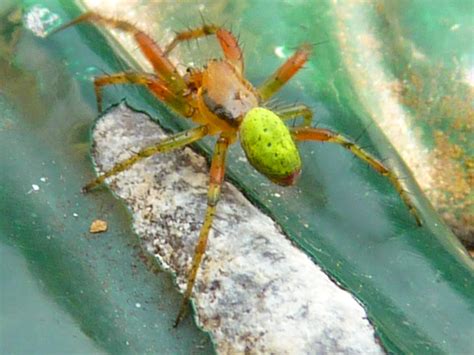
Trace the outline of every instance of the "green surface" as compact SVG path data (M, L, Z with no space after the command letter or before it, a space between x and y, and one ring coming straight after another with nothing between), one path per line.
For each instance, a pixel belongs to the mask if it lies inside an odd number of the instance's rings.
M94 346L109 352L140 352L165 348L172 352L209 351L209 340L190 326L190 318L176 332L169 328L178 307L178 297L168 275L150 273L139 260L136 241L129 227L129 219L122 205L106 193L80 196L79 189L93 175L88 156L88 130L97 115L91 77L105 71L110 73L122 70L126 65L109 51L109 46L93 26L82 26L43 40L9 22L2 15L0 104L3 112L0 123L0 141L2 169L0 185L2 216L0 227L1 240L25 260L31 277L39 283L43 292L75 321L76 329L93 340L93 345L85 341L84 349ZM458 242L433 211L411 179L410 175L376 127L370 126L370 136L362 134L359 143L378 156L387 159L400 170L421 209L425 225L419 228L390 184L341 148L327 144L301 144L303 172L297 187L284 189L271 184L238 159L243 154L239 148L233 149L229 158L229 174L245 192L276 220L299 246L363 303L385 347L395 353L466 353L473 349L474 288L472 263ZM240 29L241 40L245 45L246 71L251 81L260 82L283 61L274 54L276 48L287 55L300 42L330 40L315 48L315 54L306 68L278 97L287 102L305 102L314 109L319 124L357 138L368 126L367 116L354 90L337 41L336 15L329 2L296 1L294 6L281 2L256 1L252 2L209 3L205 15L211 19L229 22ZM185 126L143 91L129 87L117 87L106 91L106 104L115 103L125 97L132 106L145 110L160 121L165 128L176 130ZM189 25L199 24L197 6L187 4L177 12L176 6L150 8L160 20L158 28L183 28L182 19L197 18ZM56 1L34 1L59 15L63 22L78 14L76 9ZM109 221L111 229L108 233L91 237L87 231L91 220L101 217ZM41 190L28 193L36 183ZM21 339L8 339L11 347ZM52 333L44 326L44 336ZM209 51L201 48L200 56Z
M333 10L341 59L348 72L351 85L365 111L380 127L411 168L415 178L434 207L465 245L474 246L474 191L472 181L474 170L474 71L474 3L470 1L458 1L444 2L442 6L433 6L433 0L407 0L387 1L339 2L334 4Z
M76 75L83 62L108 67L99 57L111 58L113 54L105 49L96 53L73 32L54 41L37 38L13 23L15 12L9 12L10 17L1 16L0 101L0 167L0 218L1 265L0 354L18 354L87 353L91 352L112 353L208 354L214 352L207 335L198 330L189 317L178 329L171 328L179 307L180 297L169 274L158 272L154 261L147 260L130 228L130 218L124 207L108 194L81 196L80 187L92 176L91 163L88 156L89 144L88 130L96 114L93 93L81 95L90 89L89 73L80 78ZM93 235L88 232L91 222L98 217L109 222L109 229L106 233ZM59 3L48 2L49 9L67 18ZM65 65L64 57L73 59ZM37 185L39 189L35 192L32 185Z
M49 353L53 348L56 352L67 353L75 350L87 353L102 353L101 348L78 327L73 317L58 304L55 299L44 292L44 285L42 281L38 282L31 277L30 268L23 255L18 248L2 243L0 247L0 258L1 262L0 277L2 288L0 303L1 316L0 321L0 353L5 354L20 354ZM26 334L28 340L19 341L20 336L23 340Z

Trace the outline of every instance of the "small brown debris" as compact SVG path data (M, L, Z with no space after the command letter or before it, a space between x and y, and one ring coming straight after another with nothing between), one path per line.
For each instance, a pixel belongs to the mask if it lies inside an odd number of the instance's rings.
M108 226L106 221L98 219L97 219L93 221L90 227L90 233L101 233L107 231Z

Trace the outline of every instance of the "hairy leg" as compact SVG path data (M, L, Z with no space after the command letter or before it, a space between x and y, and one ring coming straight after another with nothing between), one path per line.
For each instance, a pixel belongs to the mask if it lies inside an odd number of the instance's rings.
M287 120L292 119L298 117L303 117L304 121L302 125L304 127L310 127L312 123L313 116L313 112L305 105L294 105L296 106L287 107L275 110L275 113L283 120Z
M230 62L242 73L244 68L243 57L242 51L235 36L229 31L221 27L210 24L206 24L201 27L177 33L175 37L172 41L166 48L164 52L167 56L180 42L187 41L210 35L216 35L218 41L223 51L225 58Z
M221 136L218 140L215 148L212 160L210 172L210 180L207 201L207 208L204 222L201 228L198 242L196 246L191 268L188 275L187 286L179 312L174 325L176 327L185 315L189 299L190 299L198 271L206 248L208 237L215 213L217 204L219 200L221 188L225 173L225 162L227 150L230 143L228 139Z
M273 95L295 75L303 66L307 61L311 52L311 45L307 44L304 44L282 65L258 88L258 92L263 100L267 100Z
M202 138L207 135L208 131L207 126L199 126L186 131L175 134L154 145L143 148L137 153L133 155L129 158L116 164L109 170L89 183L83 188L83 192L87 192L101 184L108 178L128 169L137 162L153 155L173 150L182 147Z
M153 94L159 99L168 105L176 111L186 117L190 117L193 111L191 106L187 103L185 99L171 91L161 80L152 74L127 72L123 72L110 75L97 76L94 80L94 87L96 95L98 110L102 112L102 88L107 85L128 84L142 85L148 87Z
M305 127L295 128L290 129L293 138L298 141L314 141L329 142L338 144L349 150L356 156L364 161L375 170L382 175L388 178L397 191L419 226L423 224L419 213L411 199L408 193L403 187L399 179L396 174L387 168L384 164L350 140L347 138L341 135L326 129L321 129Z
M115 19L107 18L93 12L86 12L72 21L65 24L51 32L50 35L69 27L84 22L89 22L115 28L129 33L134 36L142 52L152 65L156 73L163 81L167 83L169 88L173 91L180 94L186 90L187 88L185 81L178 72L176 68L166 56L156 42L148 35L133 25L126 21Z

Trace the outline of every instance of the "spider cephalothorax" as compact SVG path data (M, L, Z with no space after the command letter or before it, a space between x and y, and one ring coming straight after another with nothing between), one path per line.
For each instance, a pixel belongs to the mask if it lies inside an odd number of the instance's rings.
M311 127L312 113L305 105L298 105L274 111L262 107L265 102L293 77L309 58L312 46L304 44L258 88L245 79L243 54L237 40L231 32L219 26L206 24L199 28L180 32L164 50L149 36L135 26L125 21L107 18L93 12L89 12L58 28L56 32L72 25L87 21L119 29L129 33L134 37L139 47L154 69L154 73L124 72L96 77L94 83L99 111L101 110L103 86L118 84L133 84L145 86L161 101L179 114L194 121L197 127L176 134L156 144L143 149L131 157L117 164L111 169L85 186L83 191L88 191L104 182L106 178L122 172L138 161L156 154L182 147L210 135L218 135L211 163L207 210L188 277L187 286L176 324L183 318L205 250L209 233L216 210L225 173L225 161L228 147L239 139L248 160L254 168L273 182L282 185L293 185L301 171L301 159L295 142L306 140L337 143L364 161L375 170L389 179L396 189L420 226L421 221L414 205L396 175L378 160L346 137L330 130ZM168 59L168 55L179 42L215 34L225 57L221 60L211 59L203 69L192 68L183 76L177 70L175 65ZM285 125L284 121L302 116L304 120L301 125L290 128Z

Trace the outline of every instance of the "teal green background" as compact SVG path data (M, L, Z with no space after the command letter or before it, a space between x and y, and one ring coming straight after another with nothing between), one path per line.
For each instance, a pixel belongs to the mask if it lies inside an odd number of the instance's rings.
M40 353L60 352L64 349L119 353L207 353L211 351L210 339L193 326L190 318L177 330L170 329L180 298L169 275L157 271L156 263L144 254L130 226L130 219L124 206L105 191L84 196L79 193L81 186L94 175L89 156L89 130L97 116L91 79L95 75L123 70L133 62L130 55L108 43L93 26L81 26L45 39L36 37L16 20L16 5L12 2L0 6L0 110L0 138L1 158L0 190L2 261L2 285L10 285L13 279L23 282L16 292L13 285L2 292L1 315L2 319L1 352L19 353L29 345ZM472 262L456 239L431 208L407 170L376 126L370 126L370 134L362 134L359 143L378 156L390 159L405 178L426 224L419 229L391 185L339 146L313 143L300 144L304 167L298 187L284 189L271 184L238 159L243 154L237 146L231 152L228 175L250 198L277 221L292 240L364 304L384 346L394 353L466 353L473 348L474 287ZM350 77L340 57L330 2L297 1L293 6L282 2L254 1L251 6L245 2L231 2L227 5L209 4L208 17L230 21L240 28L240 39L245 44L246 72L251 81L259 83L283 61L273 54L275 45L288 53L302 41L329 41L315 47L315 54L306 69L277 96L284 102L304 102L314 109L319 125L356 138L367 129L368 118L351 85ZM187 125L142 90L132 87L114 87L105 92L106 105L126 98L129 105L148 112L168 130L179 130ZM77 15L79 10L65 1L24 1L24 10L39 4L58 14L64 22ZM193 25L200 22L194 6L183 6L178 19L170 17L160 26L182 28L181 19L197 17ZM107 219L111 228L106 234L90 235L87 229L94 218ZM418 2L417 11L443 12L443 7L433 8L426 2ZM212 139L195 148L208 155ZM31 290L28 298L14 297L15 293L26 297L26 286ZM404 59L393 56L393 61L399 66ZM41 190L29 193L33 184L37 184ZM418 21L407 21L418 31ZM63 336L56 329L69 333Z

